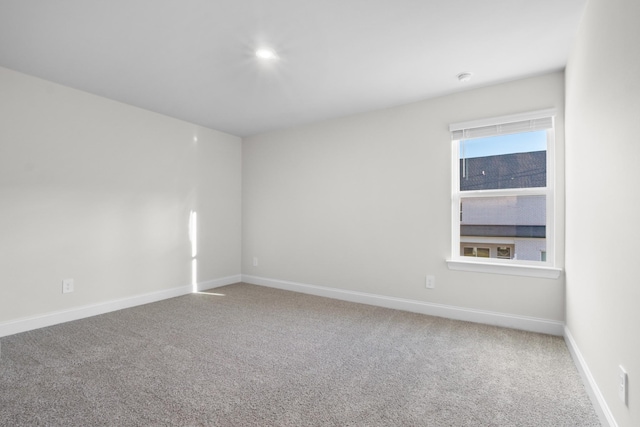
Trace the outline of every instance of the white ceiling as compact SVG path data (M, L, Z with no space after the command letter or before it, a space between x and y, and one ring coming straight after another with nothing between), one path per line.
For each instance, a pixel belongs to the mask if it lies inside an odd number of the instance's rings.
M0 0L0 65L58 83L225 132L241 136L407 103L476 87L563 69L586 0ZM253 56L256 48L266 46L276 49L279 59L266 64ZM473 81L461 85L455 76L462 71L473 71Z

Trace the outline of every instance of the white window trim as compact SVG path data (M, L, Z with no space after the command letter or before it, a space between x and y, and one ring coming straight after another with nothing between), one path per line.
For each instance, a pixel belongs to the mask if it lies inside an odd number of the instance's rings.
M563 269L553 267L533 265L524 265L521 260L518 263L506 262L511 260L496 259L496 261L490 261L485 258L466 257L470 259L462 260L460 256L458 259L447 259L446 261L449 269L458 271L475 272L509 275L555 279L559 278Z
M459 177L460 172L459 159L459 139L452 140L452 183L451 228L452 232L451 243L451 256L446 261L449 269L454 270L557 279L563 270L555 265L555 249L556 241L555 224L557 220L555 208L555 122L553 128L547 131L547 188L532 188L509 190L481 190L464 193L464 198L518 195L544 195L546 199L546 242L547 262L534 261L476 258L460 256L460 229L456 225L460 223L460 203L461 197ZM488 126L547 117L555 117L556 113L555 109L549 109L532 112L464 122L450 125L451 132L469 128Z

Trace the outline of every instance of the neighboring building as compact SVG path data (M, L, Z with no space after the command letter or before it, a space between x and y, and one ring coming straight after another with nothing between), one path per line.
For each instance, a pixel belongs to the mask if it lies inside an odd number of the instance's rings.
M460 207L460 255L465 256L542 261L546 261L546 205L545 196L532 195L528 196L463 198ZM460 159L460 191L519 188L546 187L546 151L519 153L464 159Z

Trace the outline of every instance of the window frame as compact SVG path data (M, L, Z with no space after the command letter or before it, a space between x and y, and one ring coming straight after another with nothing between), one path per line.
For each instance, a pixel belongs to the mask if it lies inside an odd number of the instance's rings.
M555 167L555 109L549 109L525 113L478 120L450 125L452 153L451 208L451 254L447 261L448 267L453 270L472 271L514 275L553 278L559 277L561 270L555 266L556 226L555 196L556 192ZM551 128L547 129L546 165L547 183L546 187L507 189L473 190L460 191L460 142L466 138L455 139L453 132L457 130L499 125L542 118L552 118ZM538 195L545 196L546 202L546 222L545 227L546 261L514 260L515 259L466 257L460 254L461 241L460 236L460 204L462 199L485 197L496 197L527 196ZM514 133L523 133L528 130L523 130Z

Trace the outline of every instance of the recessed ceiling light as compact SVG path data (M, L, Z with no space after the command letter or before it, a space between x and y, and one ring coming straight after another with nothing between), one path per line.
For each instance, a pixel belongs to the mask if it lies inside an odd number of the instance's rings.
M258 58L266 60L272 60L277 58L276 54L273 50L264 48L256 50L255 54Z
M463 72L459 74L458 73L457 77L460 82L466 82L470 81L472 77L472 73L470 72Z

